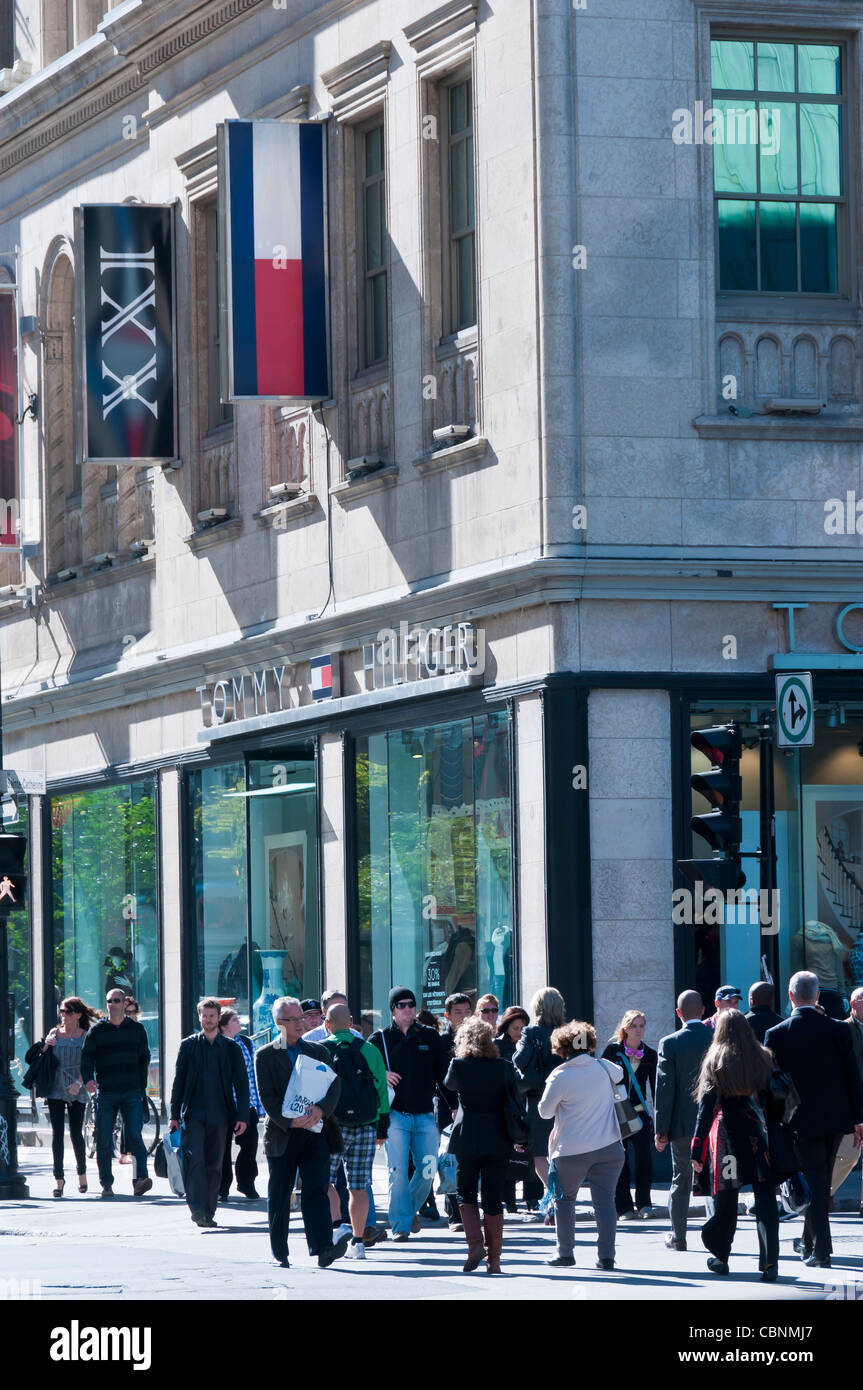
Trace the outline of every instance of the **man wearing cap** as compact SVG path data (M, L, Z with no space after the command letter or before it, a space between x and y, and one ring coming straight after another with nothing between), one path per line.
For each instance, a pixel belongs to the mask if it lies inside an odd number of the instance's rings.
M740 989L729 985L723 985L718 988L715 995L716 1013L703 1021L704 1026L713 1029L720 1014L727 1010L739 1009L741 994Z
M319 1028L323 1022L323 1015L320 1002L313 999L304 999L300 1005L303 1016L304 1033L307 1034Z
M442 1084L447 1070L447 1056L436 1029L416 1023L417 1006L414 991L405 987L394 987L389 994L392 1025L375 1031L368 1041L379 1049L384 1059L388 1084L395 1088L386 1147L389 1175L389 1219L395 1241L407 1241L411 1232L420 1230L417 1214L427 1196L437 1171L438 1131L433 1112L433 1101L436 1085ZM415 1171L412 1181L408 1179L409 1158L413 1159Z

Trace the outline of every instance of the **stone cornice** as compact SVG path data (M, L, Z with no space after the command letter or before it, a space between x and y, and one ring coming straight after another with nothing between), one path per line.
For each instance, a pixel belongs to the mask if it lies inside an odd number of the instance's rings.
M472 34L476 30L478 0L449 0L449 2L405 27L403 31L410 45L419 56L439 44Z
M364 109L371 103L381 100L388 80L392 45L389 40L381 40L376 44L333 68L321 74L321 79L331 95L333 113L340 118L344 118Z
M310 622L296 613L277 625L231 632L176 650L152 654L120 669L82 671L49 689L23 688L15 698L3 701L3 728L10 732L178 694L188 697L202 680L256 669L274 660L300 664L321 653L353 650L401 617L417 625L484 618L547 604L582 600L755 602L765 604L788 600L840 603L850 601L863 583L863 557L788 554L775 561L723 554L652 558L632 556L542 557L535 552L512 558L506 567L467 573L413 592L402 590L361 600L352 607Z

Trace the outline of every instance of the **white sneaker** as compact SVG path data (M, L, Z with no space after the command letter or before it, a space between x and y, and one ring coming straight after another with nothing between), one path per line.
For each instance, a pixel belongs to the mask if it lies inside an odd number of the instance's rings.
M337 1244L344 1236L351 1237L353 1233L351 1226L343 1223L338 1228L334 1229L332 1234L333 1244Z
M366 1260L366 1249L362 1240L356 1240L352 1238L351 1242L348 1246L345 1255L345 1259L362 1260Z

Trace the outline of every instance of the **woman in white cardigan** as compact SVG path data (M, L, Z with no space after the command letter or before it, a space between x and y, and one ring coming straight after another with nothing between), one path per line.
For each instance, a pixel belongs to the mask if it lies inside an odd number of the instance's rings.
M552 1052L564 1060L549 1076L537 1108L541 1117L555 1120L549 1141L549 1157L553 1162L564 1195L554 1204L558 1256L545 1262L552 1267L574 1267L575 1203L579 1188L586 1183L590 1186L597 1227L597 1267L607 1271L614 1268L616 1226L615 1189L625 1156L615 1112L613 1085L622 1081L623 1071L616 1063L594 1058L598 1038L592 1024L574 1021L554 1030L551 1041Z

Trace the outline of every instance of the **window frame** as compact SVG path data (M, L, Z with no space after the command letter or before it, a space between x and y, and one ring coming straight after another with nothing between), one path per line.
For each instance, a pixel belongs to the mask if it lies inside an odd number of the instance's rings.
M354 128L355 207L357 232L356 296L357 306L357 367L359 373L384 368L389 362L391 351L390 298L390 273L386 112L382 106L370 118ZM366 196L368 189L375 186L380 189L381 237L381 261L372 271L368 266L368 240L366 220ZM384 310L385 351L382 356L374 356L374 281L384 277ZM366 138L377 128L381 133L381 169L376 175L366 174Z
M479 290L476 201L476 135L475 80L473 67L463 66L442 78L438 84L438 115L440 139L440 193L441 239L442 338L452 338L461 333L469 332L477 327ZM452 92L465 83L468 87L467 109L469 124L454 137L460 144L470 141L470 170L473 211L473 219L458 234L453 234L450 191L451 157L455 142L450 132ZM472 258L473 316L469 321L461 322L458 279L458 257L453 254L454 243L472 237Z
M219 309L220 280L218 199L213 198L200 202L197 210L202 222L202 243L205 283L205 304L206 385L204 435L209 435L234 425L234 405L221 402L220 337L221 317Z
M713 267L717 305L723 307L721 317L736 316L744 318L754 310L763 312L769 307L783 319L789 318L789 306L797 306L790 318L820 310L832 315L838 306L849 305L855 296L852 263L854 259L854 210L857 180L850 147L857 148L860 137L855 105L856 87L851 86L854 50L851 36L845 31L811 31L751 24L736 26L710 26L707 36L706 68L708 79L708 99L704 109L721 100L755 103L762 98L754 86L751 93L713 88L712 41L729 41L802 45L815 44L838 46L840 53L840 92L834 94L816 93L772 93L768 99L774 103L786 102L798 109L804 102L840 106L840 196L796 193L790 196L753 192L750 196L721 193L716 189L713 159L710 163L711 222L714 240ZM719 283L719 237L718 204L720 200L756 203L756 229L758 225L758 204L762 202L793 202L796 210L802 205L830 202L837 207L836 230L836 291L722 289ZM761 251L756 230L756 258L759 271ZM798 188L800 183L800 148L797 142ZM800 270L799 230L797 235L798 275ZM799 228L799 210L795 222Z

